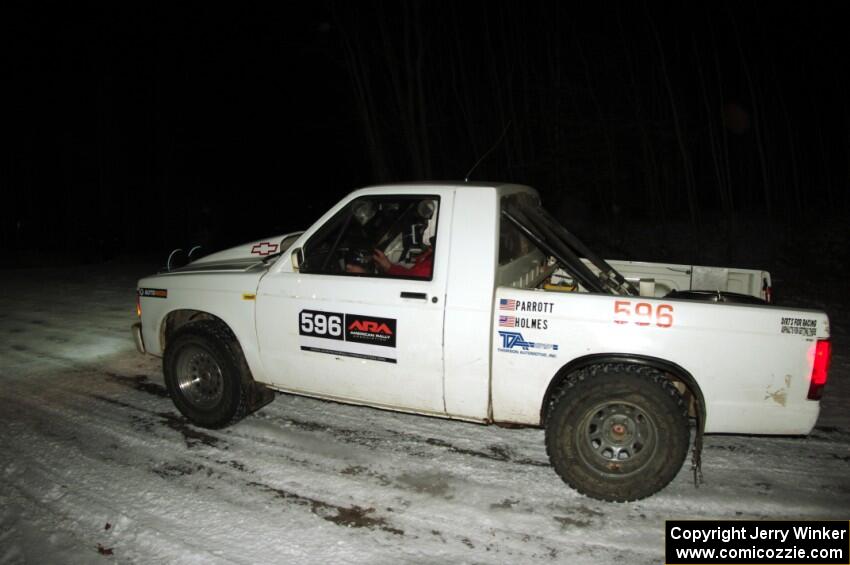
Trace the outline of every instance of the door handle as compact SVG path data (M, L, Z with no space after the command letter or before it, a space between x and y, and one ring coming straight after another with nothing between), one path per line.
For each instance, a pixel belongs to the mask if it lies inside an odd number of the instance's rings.
M410 292L402 291L400 296L402 298L427 300L427 294L422 292Z

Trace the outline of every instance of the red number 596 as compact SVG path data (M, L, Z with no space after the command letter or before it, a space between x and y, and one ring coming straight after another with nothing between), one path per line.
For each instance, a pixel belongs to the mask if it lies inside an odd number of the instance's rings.
M655 305L651 303L643 302L632 303L631 301L619 300L614 302L614 323L621 324L633 323L639 326L649 326L653 324L658 327L663 328L670 328L673 324L673 306L669 304L663 304Z

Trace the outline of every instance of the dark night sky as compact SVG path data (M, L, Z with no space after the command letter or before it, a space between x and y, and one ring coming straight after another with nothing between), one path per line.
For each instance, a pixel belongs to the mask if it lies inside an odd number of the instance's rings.
M480 179L509 180L537 186L556 215L613 223L629 220L662 222L687 221L696 226L759 217L777 227L829 212L842 219L848 213L848 101L847 36L835 6L755 2L707 3L594 3L594 9L558 2L341 2L261 5L105 4L98 8L54 8L25 4L7 13L4 37L7 149L2 169L3 205L0 215L0 247L17 257L45 250L98 260L124 253L162 250L202 240L214 247L306 226L331 204L356 187L383 181L460 178L511 122L504 139L475 175Z

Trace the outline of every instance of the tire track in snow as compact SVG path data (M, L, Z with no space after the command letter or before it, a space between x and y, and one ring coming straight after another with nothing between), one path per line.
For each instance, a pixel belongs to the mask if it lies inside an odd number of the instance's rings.
M331 504L321 499L250 479L246 484L295 505L309 508L311 512L328 521L350 527L359 523L363 527L380 529L398 535L405 535L405 530L389 523L386 517L378 515L374 506L346 505ZM393 491L412 492L425 498L446 493L445 485L424 482L414 473L406 473L395 479L364 466L348 465L341 469L329 469L325 463L319 464L308 461L299 462L323 473L356 478L357 483L369 480L381 487L391 487ZM328 436L343 443L372 447L386 439L384 435L340 428L322 423L285 416L264 420L279 422L302 433ZM455 536L432 526L427 532L427 536L442 544L453 542L468 550L479 548L481 543L495 553L500 552L498 544L484 543L476 536ZM182 463L158 470L165 476L178 477L199 474L207 480L222 480L218 469L214 474L205 463ZM165 390L159 385L148 382L144 376L126 377L112 374L110 378L129 388L161 398ZM546 556L558 556L557 544L538 536L531 536L526 533L500 532L501 536L513 536L513 542L521 546L535 545L533 540L545 548ZM443 451L449 443L415 434L389 431L393 444L402 439ZM588 520L572 520L564 516L555 517L559 529L573 527L582 528L590 525ZM231 444L235 435L256 445L255 438L233 433L229 429L224 435ZM485 454L483 458L502 463L509 461L508 457ZM512 507L490 502L490 509L497 511ZM465 449L451 449L450 452L463 456L470 454ZM251 474L257 473L243 465L238 471ZM160 412L148 411L151 418L163 416ZM287 448L283 442L275 441L273 447ZM423 532L408 533L419 539ZM511 554L527 554L527 552L513 550ZM591 516L602 516L602 512L592 512ZM395 513L397 509L388 507L388 511ZM542 555L532 551L537 559ZM407 449L403 455L408 455L412 452ZM525 514L531 509L523 508ZM239 425L231 430L239 430Z
M427 459L439 457L439 451L460 456L470 456L510 464L512 460L497 449L490 453L459 448L446 440L415 433L371 426L357 427L331 424L320 419L302 419L291 414L275 415L262 413L251 420L260 420L281 426L283 430L292 428L324 440L330 439L344 443L373 449L388 445L392 446L392 451L406 455ZM720 451L728 451L734 453L756 453L760 450L768 451L773 447L784 443L800 441L796 438L757 438L759 448L753 448L743 441L740 445L719 444L714 447ZM377 486L398 485L400 481L391 478L385 473L367 466L349 466L337 471L360 475L375 482ZM276 440L270 440L265 437L253 437L249 434L243 435L239 425L228 432L250 442L261 442L265 445L287 447ZM587 519L555 515L554 519L562 525L582 527L588 523ZM751 486L755 496L762 496L770 491L770 483L756 481ZM389 418L420 418L414 416L392 415ZM308 466L312 463L302 459L298 464ZM320 405L327 405L320 401L302 400ZM312 464L313 468L325 468L323 463L318 465ZM440 448L436 453L425 446ZM332 409L345 409L338 405L332 404ZM491 503L492 508L498 508L498 503ZM521 460L517 464L528 464ZM368 409L352 408L359 411Z

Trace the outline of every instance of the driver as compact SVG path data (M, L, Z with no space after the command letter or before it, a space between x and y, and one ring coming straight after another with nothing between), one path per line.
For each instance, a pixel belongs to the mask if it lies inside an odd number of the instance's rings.
M382 251L377 249L372 252L363 248L352 248L347 251L345 257L345 272L352 274L371 274L375 272L375 266L381 273L393 276L400 276L420 278L430 278L433 267L433 247L429 246L414 259L414 265L408 268L398 264L393 264Z
M368 249L362 248L350 248L345 255L345 272L355 274L368 274L374 272L373 255Z
M414 259L414 265L408 268L401 265L392 263L381 250L376 249L373 253L372 258L379 271L387 275L423 278L430 278L433 267L433 246L430 245Z

